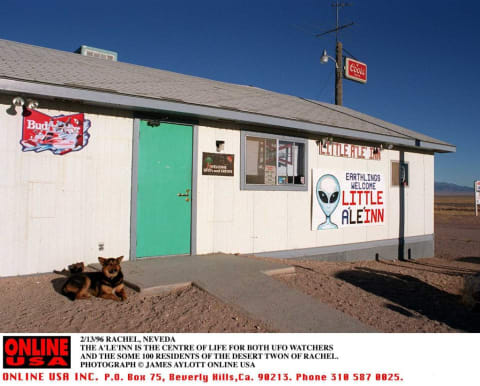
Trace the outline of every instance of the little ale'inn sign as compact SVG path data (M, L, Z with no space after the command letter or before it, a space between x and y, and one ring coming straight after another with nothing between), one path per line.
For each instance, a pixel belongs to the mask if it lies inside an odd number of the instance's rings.
M323 145L320 141L318 144L319 148L319 154L323 155L341 157L348 158L352 158L370 160L381 160L381 153L380 149L376 147L357 145L350 144L344 143L332 142L328 142Z

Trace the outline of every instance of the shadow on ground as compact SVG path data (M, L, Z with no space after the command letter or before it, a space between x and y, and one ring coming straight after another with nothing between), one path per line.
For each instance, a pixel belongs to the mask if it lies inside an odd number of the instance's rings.
M465 262L469 263L480 264L480 257L464 257L456 259L456 261Z
M52 280L51 279L51 283L53 287L53 288L57 293L62 295L63 297L62 291L61 291L63 286L66 281L66 278L56 278Z
M393 311L401 314L408 317L415 317L415 315L413 313L402 307L397 306L397 305L386 303L385 306L385 308L387 308Z
M386 307L410 317L415 316L409 312L414 311L425 316L430 319L445 323L453 328L469 332L480 332L480 313L468 311L460 302L460 297L438 289L412 276L367 268L357 268L353 270L340 271L336 274L337 278L390 301L396 305L386 305Z
M402 267L405 268L412 269L416 271L421 271L428 272L437 273L449 276L456 276L463 277L466 275L474 275L480 272L477 270L467 268L453 267L450 265L436 264L428 263L418 260L408 260L403 263L407 263ZM392 262L385 260L380 260L379 262L384 265L397 266L394 262ZM457 259L459 261L461 260Z

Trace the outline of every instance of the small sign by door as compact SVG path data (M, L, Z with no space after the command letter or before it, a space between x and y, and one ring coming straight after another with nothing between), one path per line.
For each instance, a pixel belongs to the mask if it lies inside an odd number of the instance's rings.
M202 155L202 175L228 176L234 176L234 154L212 153L207 153L203 152Z

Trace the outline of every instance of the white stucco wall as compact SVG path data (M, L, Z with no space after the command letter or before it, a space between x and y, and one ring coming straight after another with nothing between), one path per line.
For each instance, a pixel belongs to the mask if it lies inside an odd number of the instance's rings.
M61 156L45 151L40 153L22 152L19 142L22 134L22 116L20 112L14 117L4 111L10 106L2 104L0 108L0 129L2 133L0 144L0 196L1 207L0 236L0 276L45 272L63 268L72 263L82 261L86 263L96 262L98 256L116 256L129 254L130 226L131 162L133 119L114 115L83 106L64 105L61 110L45 109L40 105L39 112L51 115L85 112L85 118L91 120L90 141L84 149ZM99 253L98 242L105 243L105 250Z
M307 191L260 191L240 190L240 158L241 134L239 130L199 126L197 206L197 253L201 254L214 252L239 253L248 253L318 247L395 238L399 236L399 187L391 187L391 160L399 160L399 151L382 150L381 161L373 161L327 156L320 156L314 140L308 140L308 158L309 186ZM370 170L382 173L385 179L385 224L342 228L335 230L311 231L311 168L332 169ZM428 155L408 152L404 156L409 165L409 186L405 190L405 237L433 234L433 155ZM202 152L216 152L216 140L225 140L225 153L235 154L235 177L203 176L201 170Z

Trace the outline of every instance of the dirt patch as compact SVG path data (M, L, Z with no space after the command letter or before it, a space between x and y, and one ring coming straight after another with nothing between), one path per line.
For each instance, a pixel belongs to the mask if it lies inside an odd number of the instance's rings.
M353 263L341 262L292 261L284 260L284 264L295 265L297 275L280 278L284 283L314 297L340 310L381 331L388 332L480 332L480 313L472 312L466 309L460 301L460 293L465 275L471 275L480 272L480 217L473 216L470 197L445 196L436 201L435 209L435 244L436 258L431 258L406 261L370 261ZM444 208L457 208L453 211Z
M468 216L475 213L474 197L473 193L469 195L445 196L436 196L434 204L435 213L441 215L463 215Z
M55 274L48 274L23 277L3 278L0 282L0 328L1 332L143 332L266 332L267 328L263 323L252 320L243 315L232 307L224 304L203 291L193 286L185 289L160 296L145 296L127 288L128 299L124 302L118 302L96 298L85 300L71 301L57 292L63 284L65 278Z
M316 298L352 316L382 332L452 332L459 331L480 332L480 313L472 313L461 304L459 292L463 284L464 275L477 273L480 269L478 264L452 260L448 261L436 258L430 258L403 262L397 261L373 261L354 263L344 263L301 261L296 262L297 275L280 279L288 285Z

